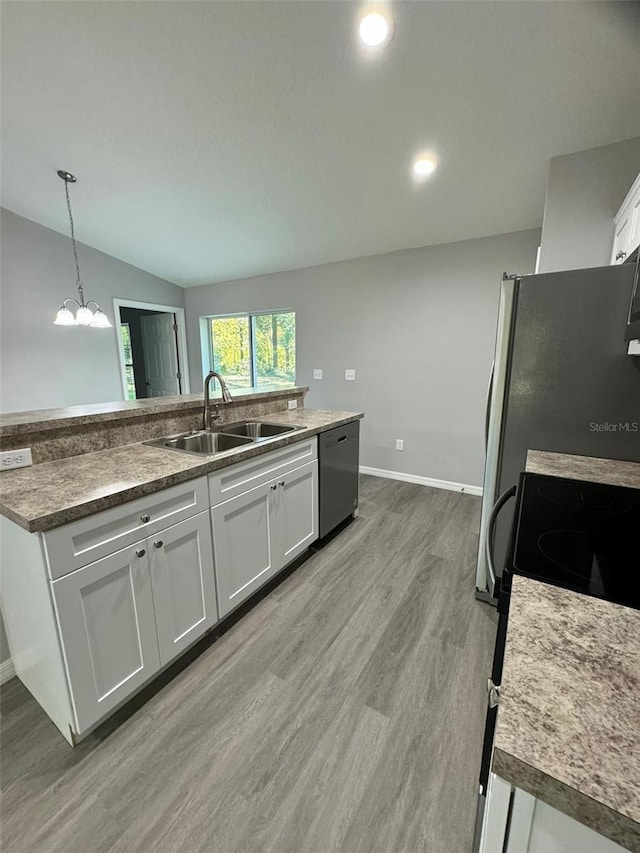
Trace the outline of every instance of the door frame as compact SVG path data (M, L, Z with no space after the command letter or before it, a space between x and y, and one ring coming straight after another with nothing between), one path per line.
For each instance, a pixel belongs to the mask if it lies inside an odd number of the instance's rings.
M181 307L164 305L139 301L113 298L114 310L114 323L118 353L123 399L127 401L127 385L124 355L122 344L122 339L120 311L120 307L157 311L163 313L172 313L176 316L177 332L177 350L180 368L181 378L182 395L190 394L185 316L185 309Z

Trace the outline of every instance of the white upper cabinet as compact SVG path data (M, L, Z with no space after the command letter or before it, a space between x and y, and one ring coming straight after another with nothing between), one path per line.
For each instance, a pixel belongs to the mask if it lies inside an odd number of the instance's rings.
M622 204L614 219L614 238L611 259L611 264L624 263L627 257L632 254L640 244L640 174L639 174Z

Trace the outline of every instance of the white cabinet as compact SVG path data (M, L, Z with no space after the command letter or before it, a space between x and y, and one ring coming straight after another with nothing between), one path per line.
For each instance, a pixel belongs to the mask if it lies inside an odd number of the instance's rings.
M492 773L489 780L479 853L577 853L624 853L624 848L588 827Z
M213 565L212 543L209 513L206 511L175 525L148 539L147 543L160 657L162 667L181 653L218 621Z
M214 557L220 616L225 616L307 548L318 537L318 500L317 459L300 466L282 470L277 477L245 491L213 507L212 514Z
M277 506L277 531L278 561L281 566L286 565L306 550L318 535L318 462L311 462L284 475L277 482L276 500Z
M624 263L626 259L640 244L640 175L638 175L614 219L614 238L611 259L611 264Z
M278 571L278 559L274 546L276 537L275 520L275 494L278 486L274 483L268 483L247 491L212 509L212 523L214 534L214 557L220 614L222 618L255 591Z
M76 718L76 731L81 733L119 704L153 675L160 667L152 589L145 546L141 544L124 549L63 577L52 584L54 598L72 702Z
M217 619L210 524L206 511L142 541L68 574L52 583L52 588L78 734L84 732L118 705L214 625Z

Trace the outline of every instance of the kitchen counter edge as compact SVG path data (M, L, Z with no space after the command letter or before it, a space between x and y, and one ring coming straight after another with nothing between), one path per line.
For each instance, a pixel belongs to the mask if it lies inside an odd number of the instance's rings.
M31 533L44 532L169 487L254 458L329 430L363 418L364 412L342 412L322 411L303 408L268 415L268 421L295 424L296 420L317 419L316 423L268 442L246 446L231 454L216 458L212 456L202 458L167 449L146 446L142 442L55 461L0 474L0 487L11 477L15 483L17 475L29 480L29 492L38 489L38 480L50 484L60 473L73 478L74 463L79 472L94 460L122 457L117 463L125 464L128 450L134 456L142 450L164 455L164 462L175 457L176 470L138 482L126 488L111 490L108 482L95 487L101 492L97 497L74 503L61 502L60 508L42 513L20 511L3 488L0 500L0 514ZM192 465L184 466L190 460Z

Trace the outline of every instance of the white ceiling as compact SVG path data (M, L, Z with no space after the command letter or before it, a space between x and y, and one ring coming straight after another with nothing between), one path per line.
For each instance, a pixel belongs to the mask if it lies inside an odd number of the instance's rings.
M3 2L2 42L3 206L61 232L68 233L63 188L54 171L61 167L78 175L72 196L79 240L169 280L187 286L402 249L541 226L548 157L640 135L640 17L637 3L515 2L395 2L395 36L385 51L366 55L356 41L354 24L360 5L346 2L299 2ZM411 157L421 149L431 149L441 161L438 173L418 187L410 174Z

